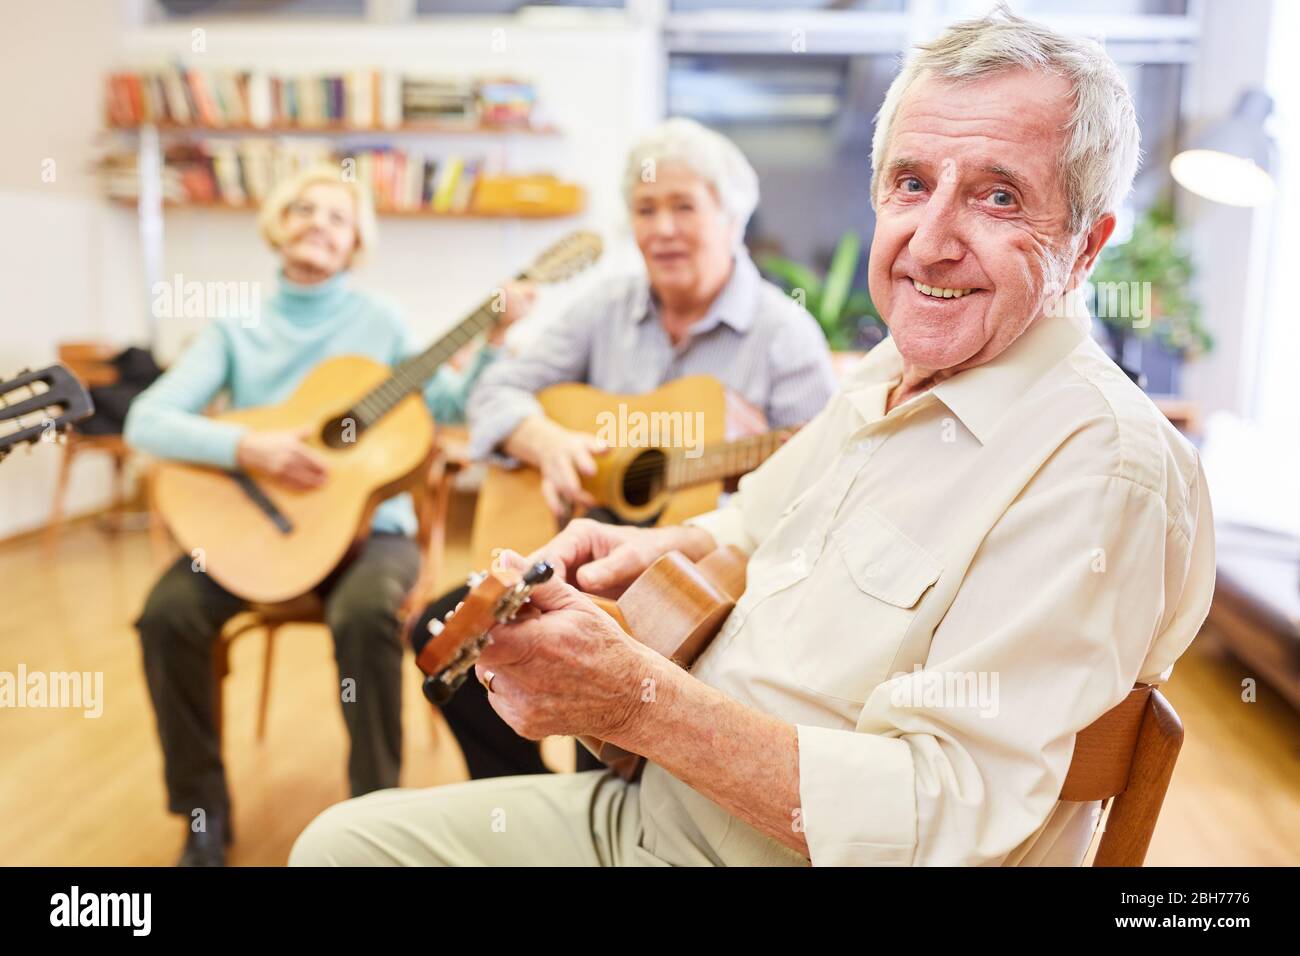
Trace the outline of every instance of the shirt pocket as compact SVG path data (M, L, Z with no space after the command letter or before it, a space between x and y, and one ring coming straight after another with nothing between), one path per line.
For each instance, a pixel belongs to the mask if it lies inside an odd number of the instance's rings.
M787 633L800 634L800 639L788 643L790 670L802 686L822 695L862 703L876 686L890 678L888 671L926 593L944 571L942 563L877 512L859 505L852 517L831 527L828 544L811 576L806 598L798 603L799 621L791 621Z

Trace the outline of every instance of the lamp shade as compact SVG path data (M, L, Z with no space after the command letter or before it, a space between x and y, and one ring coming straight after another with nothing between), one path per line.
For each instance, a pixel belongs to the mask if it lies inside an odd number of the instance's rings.
M1237 206L1259 206L1271 201L1276 190L1272 174L1275 167L1275 145L1263 126L1273 107L1273 99L1262 90L1252 89L1242 93L1230 117L1215 124L1194 140L1190 147L1174 156L1169 169L1177 182L1190 191L1217 202Z

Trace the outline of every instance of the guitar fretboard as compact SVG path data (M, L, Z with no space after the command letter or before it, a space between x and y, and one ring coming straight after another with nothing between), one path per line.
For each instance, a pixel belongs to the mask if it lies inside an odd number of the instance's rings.
M667 488L673 490L746 474L756 468L775 452L786 439L795 433L795 428L773 431L733 441L706 446L698 457L688 457L685 450L673 450L669 452L665 475Z
M501 316L495 299L488 298L475 311L423 352L400 363L389 377L366 394L353 408L363 429L372 425L410 394L421 391L437 369L473 338L493 327Z

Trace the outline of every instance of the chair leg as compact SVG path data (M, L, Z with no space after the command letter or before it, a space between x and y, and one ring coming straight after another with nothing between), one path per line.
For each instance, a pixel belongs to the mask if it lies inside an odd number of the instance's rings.
M125 454L112 454L113 462L113 472L111 488L111 498L109 508L109 528L111 532L116 533L123 531L123 518L125 509L124 478L124 470L126 462Z
M257 739L260 743L264 739L268 714L275 640L280 625L267 625L266 634L257 727Z
M76 453L73 446L69 443L63 446L63 453L53 499L50 516L47 524L46 543L48 549L52 551L56 549L61 533L65 510L65 500L70 477L71 464Z
M214 693L214 721L217 737L219 752L223 743L224 687L224 680L229 672L229 647L224 635L219 635L214 647L213 658Z

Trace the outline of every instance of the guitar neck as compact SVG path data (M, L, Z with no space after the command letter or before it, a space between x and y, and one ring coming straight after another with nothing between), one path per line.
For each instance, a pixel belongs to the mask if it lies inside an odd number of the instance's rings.
M375 423L410 394L421 391L440 366L475 337L491 329L501 317L496 297L490 297L446 334L421 353L401 362L389 377L368 392L353 408L363 428Z
M755 469L776 451L787 438L794 434L795 428L786 428L728 442L706 445L701 453L689 458L686 450L678 449L670 451L666 471L666 484L669 491L743 475Z

